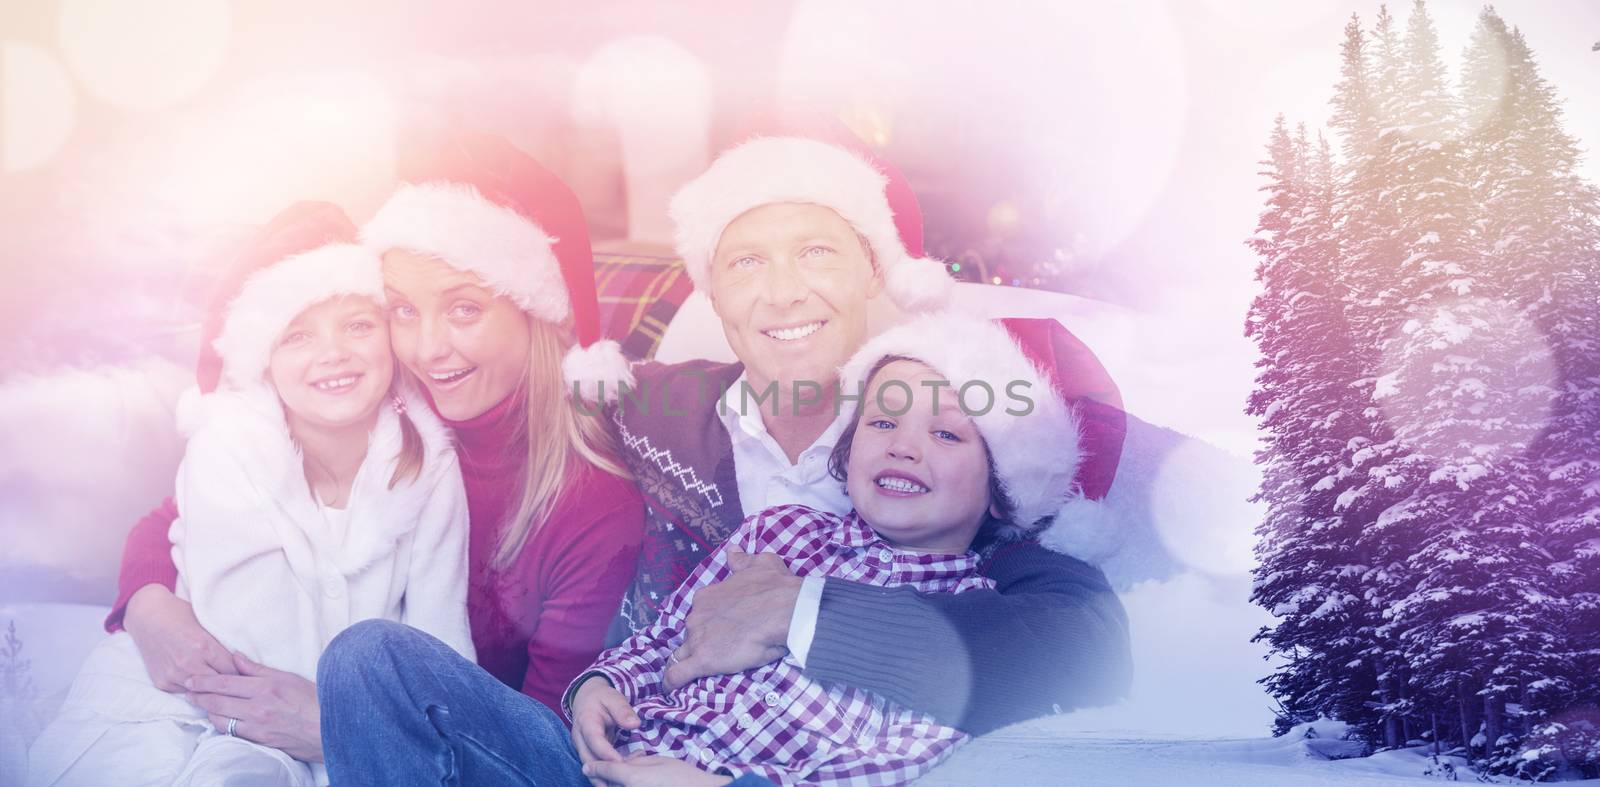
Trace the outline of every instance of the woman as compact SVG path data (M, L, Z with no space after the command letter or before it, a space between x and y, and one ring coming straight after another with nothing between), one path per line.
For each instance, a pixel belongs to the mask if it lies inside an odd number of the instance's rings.
M566 685L602 648L605 632L634 573L644 513L639 494L620 465L601 422L582 415L566 400L570 385L592 391L598 382L614 392L628 369L615 343L598 341L598 312L586 226L577 200L561 181L501 139L463 135L424 159L404 161L404 185L363 229L363 243L382 254L395 354L457 439L470 518L468 610L478 662L503 683L555 708ZM187 604L172 595L166 528L174 514L169 504L147 516L129 536L117 603L107 628L126 627L158 687L187 691L224 726L236 718L236 734L311 762L321 761L320 714L312 682L235 659L200 627Z

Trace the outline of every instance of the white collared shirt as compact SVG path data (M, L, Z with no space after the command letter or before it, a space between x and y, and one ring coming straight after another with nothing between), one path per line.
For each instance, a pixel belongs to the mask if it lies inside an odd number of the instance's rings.
M832 477L828 470L829 457L853 413L853 408L845 407L810 447L802 451L797 462L792 463L765 426L761 413L774 407L771 397L757 404L746 373L742 373L720 400L718 414L728 432L734 455L736 476L743 514L747 517L776 505L797 504L842 516L854 509L842 483ZM805 578L790 623L787 645L791 655L803 669L814 636L825 579L819 575Z
M829 458L853 411L846 407L814 442L800 454L797 462L792 463L766 427L761 414L774 408L772 397L758 404L752 392L741 399L741 392L750 390L747 376L742 374L724 394L719 404L719 415L728 431L734 454L737 483L744 517L778 505L798 504L841 516L850 513L852 507L842 483L831 477L828 468Z

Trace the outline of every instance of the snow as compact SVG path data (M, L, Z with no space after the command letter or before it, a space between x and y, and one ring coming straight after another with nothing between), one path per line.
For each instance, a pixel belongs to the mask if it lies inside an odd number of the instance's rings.
M1379 529L1386 529L1398 523L1410 519L1409 501L1403 501L1387 508L1379 514L1375 524Z
M1436 314L1428 327L1435 334L1439 336L1451 346L1460 344L1472 336L1473 328L1471 324L1462 322L1453 311L1446 309L1440 309Z
M1286 400L1280 399L1272 402L1263 413L1261 417L1261 421L1270 421L1274 415L1281 411L1286 404Z
M1310 614L1310 618L1315 619L1319 619L1328 615L1335 614L1343 609L1343 604L1341 599L1336 596L1330 596Z
M1373 400L1380 400L1398 393L1399 387L1400 371L1394 371L1378 376L1372 395Z
M1447 763L1457 770L1462 783L1474 779L1463 758L1445 756L1437 766L1427 745L1394 750L1359 758L1360 746L1341 739L1345 725L1327 720L1299 725L1281 737L1215 738L1152 735L1144 732L1118 730L1084 731L1071 714L1019 724L973 741L958 750L951 759L917 783L921 787L952 787L978 784L1009 785L1061 784L1128 785L1184 785L1228 787L1338 785L1386 785L1439 782L1439 776L1428 774ZM1566 783L1600 784L1599 780Z

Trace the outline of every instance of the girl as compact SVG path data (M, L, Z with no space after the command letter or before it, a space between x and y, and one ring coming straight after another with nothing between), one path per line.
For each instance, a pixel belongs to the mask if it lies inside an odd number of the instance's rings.
M967 736L957 729L859 688L818 684L789 658L738 674L707 677L668 691L663 677L698 589L730 575L729 550L776 553L797 575L838 577L878 586L955 593L994 586L979 573L974 543L1032 536L1060 515L1075 516L1088 506L1075 479L1083 464L1078 423L1068 392L1072 360L1052 353L1065 329L1050 320L987 321L953 314L919 318L869 341L841 370L844 392L864 394L830 461L835 477L844 482L854 510L844 517L793 504L753 515L669 597L655 623L602 656L571 688L569 713L574 731L565 756L585 762L584 775L617 783L746 784L899 784L915 780L949 755ZM962 664L963 653L906 654Z
M458 464L443 427L418 397L394 382L378 257L354 242L354 226L332 205L303 204L287 210L254 239L223 287L212 348L221 365L179 404L179 425L190 435L175 487L179 517L169 529L179 597L192 603L195 619L245 664L260 665L310 678L325 645L356 620L382 617L428 630L465 656L473 653L466 622L466 502ZM239 719L213 720L181 696L153 686L127 633L113 634L89 657L55 722L39 737L30 760L30 782L39 785L116 783L129 785L218 784L245 777L253 784L326 785L326 773L277 749L238 738Z
M598 653L637 562L644 511L639 493L616 460L615 448L598 419L581 416L568 400L573 383L615 391L628 369L615 342L601 341L586 220L574 195L559 179L498 137L460 135L443 143L411 147L400 163L406 182L362 230L363 243L383 258L383 280L391 315L390 338L396 357L422 390L426 409L437 413L456 441L469 509L467 611L478 662L506 687L555 707L564 688ZM197 703L219 718L237 717L240 736L270 743L306 761L322 761L321 718L315 683L301 675L253 668L241 676L172 588L172 569L155 537L169 513L157 509L129 534L116 606L107 627L125 624L154 680L193 692Z

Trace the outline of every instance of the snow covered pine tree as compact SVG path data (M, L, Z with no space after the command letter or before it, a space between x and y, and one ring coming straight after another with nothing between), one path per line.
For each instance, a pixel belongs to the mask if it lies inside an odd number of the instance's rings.
M1369 38L1354 16L1346 27L1331 125L1340 133L1340 162L1276 122L1269 145L1267 206L1251 244L1264 291L1252 305L1246 328L1263 353L1249 411L1262 419L1265 519L1261 526L1254 599L1280 619L1260 634L1286 662L1265 682L1283 707L1278 729L1313 715L1335 715L1375 747L1396 747L1418 735L1457 747L1488 770L1530 777L1600 775L1600 385L1600 201L1577 173L1577 143L1563 131L1556 91L1541 77L1525 38L1485 8L1464 59L1459 97L1451 92L1432 19L1417 0L1402 36L1384 7Z

